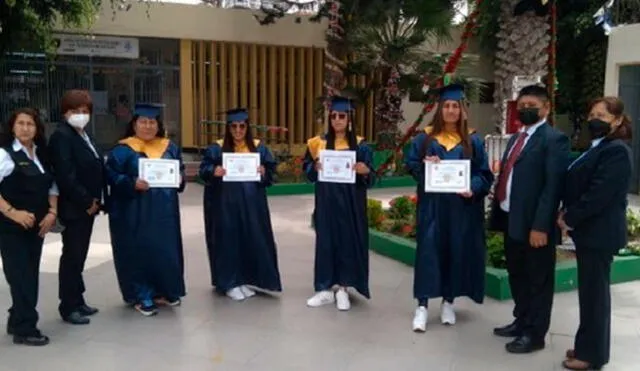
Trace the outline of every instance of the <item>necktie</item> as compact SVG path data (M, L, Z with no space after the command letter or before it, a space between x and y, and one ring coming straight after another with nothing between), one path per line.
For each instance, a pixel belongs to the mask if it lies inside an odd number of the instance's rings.
M516 161L521 153L524 146L525 140L528 134L526 132L522 132L518 137L509 155L503 168L500 173L499 178L498 186L496 192L496 197L499 202L503 202L506 198L506 191L508 180L514 165Z

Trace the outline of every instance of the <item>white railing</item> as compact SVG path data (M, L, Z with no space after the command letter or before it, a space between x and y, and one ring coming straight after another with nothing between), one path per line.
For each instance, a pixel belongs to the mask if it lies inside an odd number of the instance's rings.
M219 6L223 8L241 8L257 10L263 7L267 9L272 9L274 5L279 3L278 0L219 0ZM293 4L286 13L291 14L314 14L318 12L322 1L310 0L298 0L299 6ZM283 2L280 2L284 5L290 5Z

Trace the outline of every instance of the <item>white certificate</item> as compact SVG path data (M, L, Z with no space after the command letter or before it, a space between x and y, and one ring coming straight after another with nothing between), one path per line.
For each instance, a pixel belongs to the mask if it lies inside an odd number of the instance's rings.
M155 159L141 158L139 161L139 175L140 179L144 180L148 183L150 188L179 188L181 180L180 168L180 164L179 160L165 159Z
M351 151L321 150L319 155L319 159L321 166L318 176L318 181L323 182L340 183L355 184L356 178L356 174L354 168L356 161L356 151Z
M258 171L260 164L260 153L230 153L224 152L222 155L222 167L225 169L226 173L223 177L223 182L243 182L260 181L261 177L260 173Z
M428 162L425 163L425 192L436 193L460 193L470 191L471 174L471 170L470 160L443 160L438 163Z

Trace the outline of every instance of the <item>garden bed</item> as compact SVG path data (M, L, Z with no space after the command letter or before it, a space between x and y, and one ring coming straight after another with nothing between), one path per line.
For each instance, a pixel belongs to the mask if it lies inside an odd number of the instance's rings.
M414 266L416 245L415 238L415 224L414 220L416 201L414 196L403 196L391 200L389 209L384 210L380 201L370 199L368 203L369 231L369 246L372 251L402 263ZM486 296L499 300L509 300L511 296L505 264L503 241L502 235L494 232L487 232L487 265L485 279L485 290ZM611 270L611 283L617 283L632 281L640 279L640 259L638 246L637 242L632 242L626 250L614 258ZM577 286L577 269L573 253L558 248L555 279L555 292L563 292L575 290ZM640 220L634 213L629 212L628 218L630 241L636 241L640 230Z

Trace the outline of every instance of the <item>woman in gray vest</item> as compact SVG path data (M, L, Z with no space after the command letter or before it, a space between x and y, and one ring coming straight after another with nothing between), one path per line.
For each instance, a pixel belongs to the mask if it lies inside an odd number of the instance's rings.
M12 303L7 324L7 333L13 336L13 343L36 346L49 344L49 338L41 334L37 327L38 315L37 310L39 269L44 237L55 224L57 213L57 199L58 191L50 171L49 163L46 157L46 146L43 126L36 111L31 109L20 109L13 113L4 129L0 144L0 249L4 273L10 288Z

